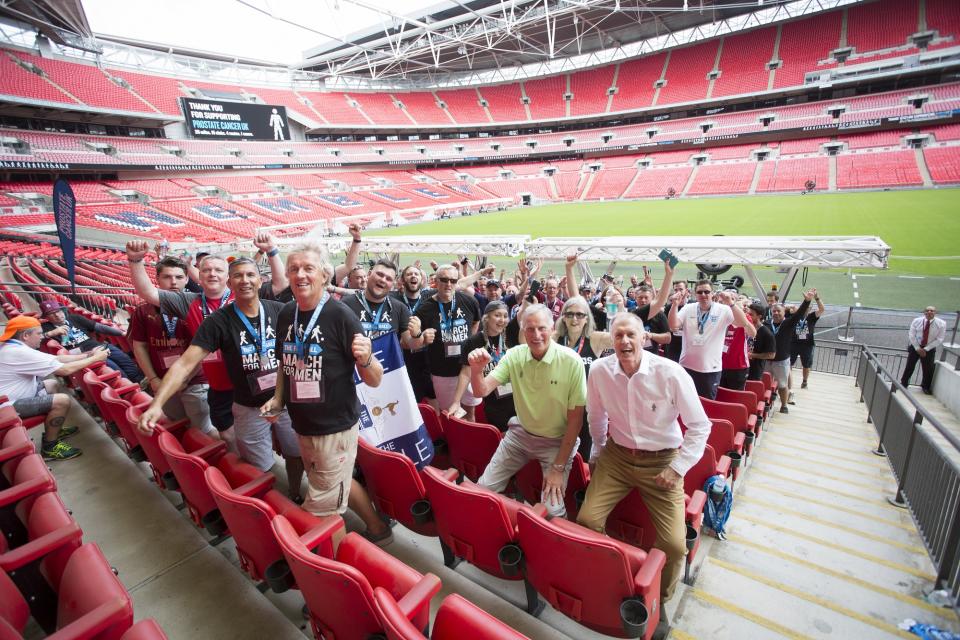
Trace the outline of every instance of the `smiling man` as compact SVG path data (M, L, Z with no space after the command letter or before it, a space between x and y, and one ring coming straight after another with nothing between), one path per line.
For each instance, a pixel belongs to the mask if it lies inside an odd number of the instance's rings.
M578 515L578 523L603 533L608 515L631 489L636 488L640 493L657 530L655 547L665 552L667 559L661 581L661 597L664 602L673 594L686 551L685 538L683 477L702 455L712 425L700 403L694 383L681 366L668 359L643 350L645 334L642 322L633 314L621 313L614 318L611 327L615 353L594 361L588 382L587 405L593 445L590 460L593 470L584 503ZM685 435L681 432L678 416L687 427Z
M544 479L541 499L551 516L566 515L564 496L573 458L576 454L586 398L586 376L580 356L571 349L557 344L552 338L554 325L551 309L541 304L535 304L524 310L521 319L521 327L526 343L509 349L489 374L484 377L484 369L493 358L486 348L477 348L468 355L472 385L480 399L501 388L510 388L513 394L517 420L512 421L478 484L494 491L503 491L512 476L531 460L536 459L541 465Z

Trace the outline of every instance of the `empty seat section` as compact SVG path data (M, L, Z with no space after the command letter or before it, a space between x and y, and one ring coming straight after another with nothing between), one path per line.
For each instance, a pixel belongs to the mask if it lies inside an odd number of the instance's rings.
M825 157L803 158L788 158L762 162L760 180L757 187L757 192L771 192L800 191L805 190L807 181L811 180L815 182L817 190L826 190L829 185L829 159Z
M850 148L860 148L900 146L901 138L906 132L902 131L882 131L846 136L839 136L838 140L847 142Z
M19 57L38 66L55 82L80 100L89 105L119 110L155 113L148 105L127 90L114 83L95 66L40 57L19 52Z
M409 93L393 93L394 97L403 103L407 113L418 125L428 125L439 124L450 125L451 121L446 111L440 108L434 95L429 92L413 92Z
M606 168L602 170L595 175L593 183L585 198L590 200L601 199L612 199L621 197L624 191L636 175L638 169L634 168Z
M563 98L567 88L567 75L558 75L532 80L528 80L523 83L526 95L530 100L529 106L531 115L534 120L564 117L566 113L566 103Z
M142 97L164 114L182 116L179 97L185 96L180 87L180 81L174 78L150 74L143 74L111 68L107 70L112 76L121 78L129 84L132 90Z
M785 140L780 143L780 152L781 156L793 154L810 153L815 153L820 151L820 146L824 143L829 142L830 138L812 138L801 140Z
M376 124L383 124L412 125L411 121L405 114L394 102L391 95L384 93L356 93L349 94L351 99L355 100L366 115Z
M776 27L768 27L744 33L728 36L724 39L718 69L722 74L715 80L711 97L715 98L724 96L745 94L767 90L769 72L766 66L773 58L773 48L777 31Z
M63 103L76 104L77 101L46 80L15 63L11 57L13 53L6 50L0 50L0 94L10 95L39 100Z
M458 124L490 123L487 113L481 105L475 88L466 89L450 91L437 91L437 96L447 105L449 113Z
M839 46L842 14L839 10L782 25L782 31L778 56L783 64L776 70L774 88L802 85L806 72L817 70L819 61L826 60L832 51Z
M110 181L104 183L109 187L116 190L134 190L155 198L195 197L195 193L176 184L168 180L162 179L150 180Z
M901 151L838 155L837 179L839 188L865 188L903 186L922 186L922 180L913 150L903 150Z
M526 111L522 102L519 83L486 86L480 89L480 93L487 102L489 111L494 122L518 122L527 120Z
M748 192L757 166L755 162L745 162L747 163L724 164L707 164L701 165L687 194L700 194L704 195L715 194L732 194Z
M918 31L918 0L879 0L850 6L847 10L847 28L846 37L847 45L855 48L858 53L895 47L902 47L908 44L907 38Z
M631 110L650 106L655 92L654 84L661 76L666 58L666 52L621 63L619 73L616 81L617 91L613 98L610 112Z
M717 40L710 40L696 45L672 50L666 73L666 84L660 91L657 101L657 105L691 102L705 99L709 83L707 74L713 69L719 44Z
M637 178L630 187L623 195L624 198L663 197L667 196L670 189L679 195L684 189L693 169L690 164L678 167L673 167L641 169Z
M943 37L950 35L954 36L955 40L951 46L956 44L957 35L960 35L960 6L953 0L926 0L926 16L927 28L938 31L939 35Z
M570 116L605 113L609 97L607 92L612 85L616 66L612 64L601 67L570 74L570 90L573 95L573 99L570 104Z
M300 91L299 93L310 101L314 110L320 114L331 124L370 124L357 109L349 104L345 95L341 93L313 92Z
M923 152L931 178L936 183L960 183L960 146L952 147L926 148Z

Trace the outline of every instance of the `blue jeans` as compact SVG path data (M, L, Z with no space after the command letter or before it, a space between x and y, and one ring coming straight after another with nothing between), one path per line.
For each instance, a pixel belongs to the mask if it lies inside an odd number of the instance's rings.
M124 376L131 381L138 383L143 380L144 375L131 357L118 347L112 344L104 344L110 352L110 356L107 359L106 364L112 369L122 372Z

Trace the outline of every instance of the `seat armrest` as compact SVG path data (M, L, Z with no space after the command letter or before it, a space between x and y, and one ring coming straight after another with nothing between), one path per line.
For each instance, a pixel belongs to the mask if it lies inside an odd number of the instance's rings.
M757 429L757 414L749 414L747 421L747 427L749 431L756 433Z
M686 505L685 510L686 522L698 528L698 520L702 515L705 507L706 499L706 494L701 490L695 490Z
M148 400L131 406L141 413L145 412L149 407L152 403L152 400ZM188 420L187 418L183 420Z
M757 410L758 414L762 415L766 413L767 402L762 400L757 402Z
M719 460L717 464L716 473L723 476L724 478L729 477L732 463L731 459L726 455L722 455Z
M338 516L328 516L321 518L321 524L319 524L300 536L300 540L311 552L329 559L334 558L333 537L336 532L345 528L344 520Z
M190 453L190 454L198 457L202 459L210 465L214 464L227 450L227 445L225 441L219 440L214 442Z
M0 555L0 569L9 573L18 569L56 550L69 542L78 541L82 538L82 531L76 521L43 535Z
M451 482L455 483L458 478L460 473L458 469L452 467L445 470L441 470L441 474L443 478Z
M120 387L114 389L118 396L123 396L129 393L142 390L141 389L140 385L136 383L131 383L131 384Z
M636 594L640 594L649 593L655 585L657 590L653 597L659 597L659 587L660 577L662 570L665 565L666 557L663 551L653 548L648 552L643 564L634 577L634 586ZM647 602L648 610L650 607L649 602Z
M260 497L273 487L276 477L271 473L267 472L232 490L236 493L248 497Z
M33 442L28 440L24 442L18 443L2 449L0 449L0 463L32 453L35 451L35 446Z
M95 374L100 381L106 383L114 380L118 378L121 374L121 372L116 370L111 370L110 373L103 375Z
M738 432L734 438L734 447L736 451L742 455L744 450L745 444L745 432Z
M97 637L109 628L122 622L126 616L132 625L133 614L129 596L125 598L118 596L100 605L91 611L51 635L47 636L47 640L83 640Z
M168 424L164 424L163 428L166 432L170 433L176 437L184 430L189 427L191 423L189 418L185 418Z
M398 605L408 620L412 620L426 608L427 613L429 611L430 601L434 595L438 593L441 586L441 581L437 576L431 573L427 573L415 584L410 589L398 602Z
M0 507L8 506L17 503L26 498L32 495L55 490L55 482L51 482L48 478L44 477L30 480L13 486L0 492Z

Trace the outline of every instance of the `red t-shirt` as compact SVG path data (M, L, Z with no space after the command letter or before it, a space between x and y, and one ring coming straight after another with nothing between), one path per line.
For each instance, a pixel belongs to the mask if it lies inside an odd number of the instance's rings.
M233 301L233 293L228 291L226 298L205 298L203 295L180 291L176 292L160 291L161 307L164 311L184 318L191 339L207 315L219 309L221 305ZM211 388L218 391L228 391L233 389L223 361L219 352L213 352L202 363L202 369Z
M749 364L747 344L744 328L731 325L727 325L722 356L722 368L725 370L735 370L748 368Z
M190 344L192 335L184 320L169 315L165 319L158 308L148 304L141 304L130 318L130 340L147 343L151 363L158 376L163 377L172 364L186 349ZM188 385L206 384L207 380L202 369L198 369L195 376L189 381ZM168 321L173 328L172 337L167 326Z

